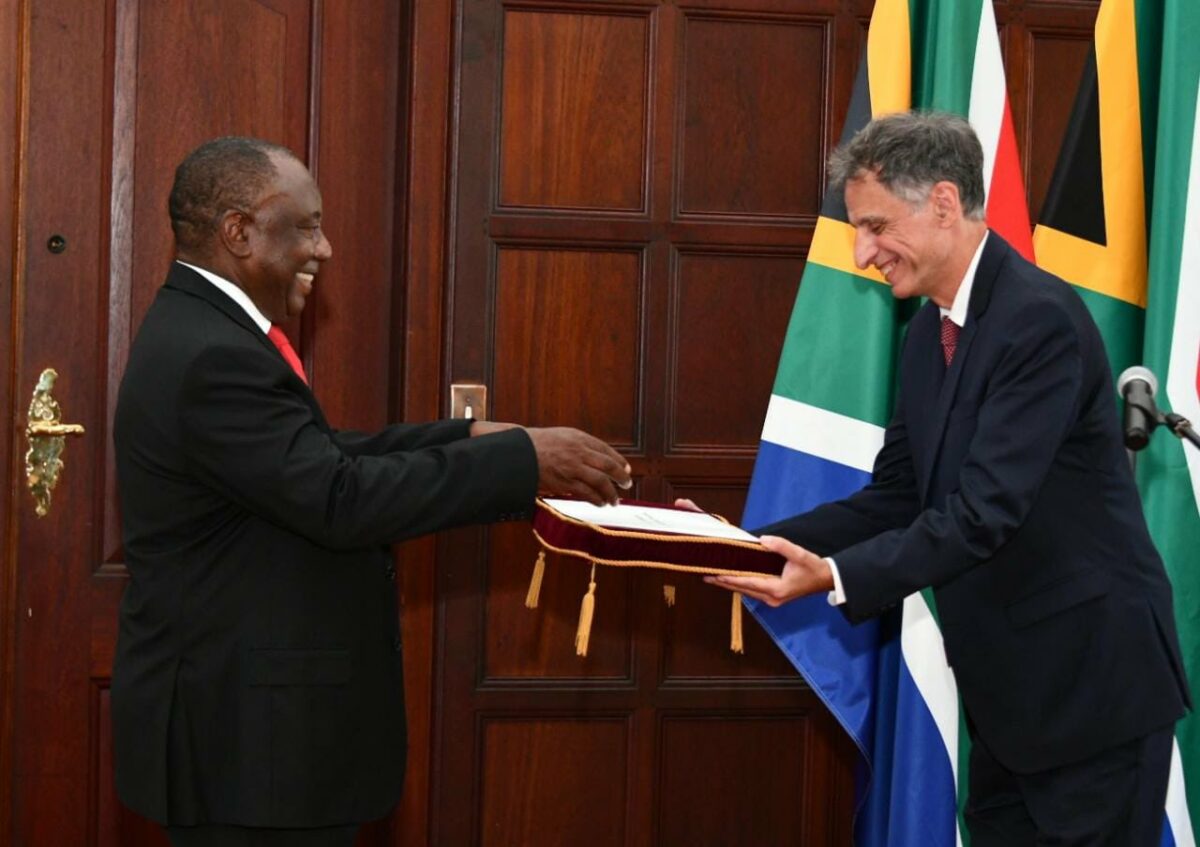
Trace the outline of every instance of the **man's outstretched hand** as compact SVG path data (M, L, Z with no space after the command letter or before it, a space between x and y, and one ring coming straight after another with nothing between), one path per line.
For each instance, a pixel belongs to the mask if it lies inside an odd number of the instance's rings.
M705 577L706 582L730 590L739 592L764 602L774 607L794 599L823 591L828 592L835 588L831 569L825 559L785 539L772 536L764 536L759 539L762 546L783 556L787 560L779 576L758 575L736 576L726 575Z
M568 427L530 428L526 431L533 443L537 455L539 470L539 490L544 493L574 495L597 505L618 502L618 489L629 489L632 484L630 467L623 457L607 444L587 433Z

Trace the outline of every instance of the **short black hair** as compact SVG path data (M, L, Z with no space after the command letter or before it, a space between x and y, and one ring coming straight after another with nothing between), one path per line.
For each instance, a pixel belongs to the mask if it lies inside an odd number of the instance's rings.
M210 140L193 150L177 167L168 203L168 209L177 247L184 250L202 251L210 244L222 214L230 209L249 210L278 173L271 155L296 157L288 148L256 138L230 136Z
M982 221L985 216L985 193L983 183L983 155L981 143L967 120L950 113L927 111L890 114L873 120L830 156L829 177L831 189L843 189L846 183L870 172L889 191L911 203L924 202L935 182L948 181L957 186L965 218Z

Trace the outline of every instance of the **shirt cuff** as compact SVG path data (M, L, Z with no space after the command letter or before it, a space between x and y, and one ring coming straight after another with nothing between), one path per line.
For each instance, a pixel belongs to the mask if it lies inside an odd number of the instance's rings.
M828 603L832 606L838 606L846 603L846 597L838 568L835 561L827 556L825 560L828 564L831 571L834 584L834 589L828 593Z

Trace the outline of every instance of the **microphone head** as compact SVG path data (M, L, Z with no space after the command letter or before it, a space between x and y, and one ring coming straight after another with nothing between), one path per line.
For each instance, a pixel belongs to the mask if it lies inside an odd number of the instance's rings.
M1124 397L1127 386L1134 381L1141 381L1147 384L1151 399L1156 396L1158 385L1156 377L1148 368L1141 366L1131 366L1122 372L1117 381L1117 392L1119 396Z

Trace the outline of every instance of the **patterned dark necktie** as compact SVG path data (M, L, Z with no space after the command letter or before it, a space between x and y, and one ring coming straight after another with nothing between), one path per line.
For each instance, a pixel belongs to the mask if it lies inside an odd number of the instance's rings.
M947 316L942 318L941 331L941 342L943 350L945 363L948 368L951 364L955 351L960 331L960 327Z
M283 330L277 325L272 325L267 336L274 344L299 378L307 385L308 381L299 358Z

